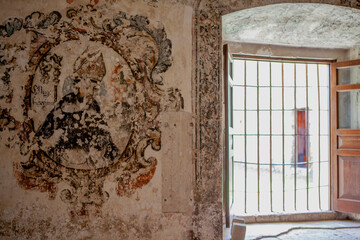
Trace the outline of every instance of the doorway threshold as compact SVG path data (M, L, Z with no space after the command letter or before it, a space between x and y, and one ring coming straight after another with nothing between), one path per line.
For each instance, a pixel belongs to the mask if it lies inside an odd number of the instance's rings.
M246 224L251 223L261 223L284 222L291 222L314 221L337 220L343 220L347 219L347 214L342 213L333 211L321 211L317 212L312 212L290 213L275 213L256 215L247 215L239 216L237 217L242 218L244 219Z

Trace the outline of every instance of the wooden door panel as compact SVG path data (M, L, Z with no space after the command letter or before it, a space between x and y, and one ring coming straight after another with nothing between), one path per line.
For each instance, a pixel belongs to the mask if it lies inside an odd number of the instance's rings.
M332 64L331 99L331 128L332 150L331 160L332 164L332 208L337 211L353 213L360 213L360 131L358 121L358 113L360 106L359 100L356 99L360 92L360 67L360 60L356 60L345 62Z
M357 202L345 200L340 200L342 201L338 201L336 205L337 211L345 212L350 213L355 213L359 214L360 202Z
M360 156L360 149L345 149L347 150L343 149L338 149L336 152L338 156Z
M338 149L355 149L359 147L360 145L360 136L338 136Z
M339 189L338 198L340 199L349 200L360 201L360 172L357 170L360 169L360 157L348 156L338 156L339 180Z

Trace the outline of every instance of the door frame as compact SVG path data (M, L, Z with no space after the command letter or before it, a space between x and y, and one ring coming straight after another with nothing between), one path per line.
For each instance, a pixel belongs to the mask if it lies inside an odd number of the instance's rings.
M228 171L229 167L229 132L228 128L229 124L229 105L228 100L229 98L227 88L228 90L228 79L227 77L229 73L228 65L229 57L234 59L239 58L253 59L255 60L284 61L314 63L325 64L329 64L329 139L330 137L329 145L330 149L329 150L329 195L329 203L330 211L334 211L332 197L332 191L333 187L332 178L333 173L332 162L332 138L333 140L332 131L332 115L334 111L332 107L332 80L333 82L332 65L337 64L336 59L307 58L303 57L296 58L284 56L284 57L269 56L265 56L248 54L238 54L230 52L228 44L223 44L223 65L224 87L224 100L225 112L225 141L224 148L225 152L224 165L224 179L223 183L226 223L227 228L231 218L230 212L231 206L229 206L229 179L228 181L230 175ZM299 213L295 213L295 215L302 213L300 211Z
M224 151L223 176L224 176L223 183L223 200L225 204L225 223L227 228L231 227L230 226L231 218L231 210L233 203L234 195L233 191L233 151L231 147L232 143L230 143L230 129L233 125L233 120L232 113L233 109L232 98L232 88L233 64L232 58L227 43L223 47L223 65L224 85L225 107L225 128ZM230 186L230 180L231 180L232 186Z

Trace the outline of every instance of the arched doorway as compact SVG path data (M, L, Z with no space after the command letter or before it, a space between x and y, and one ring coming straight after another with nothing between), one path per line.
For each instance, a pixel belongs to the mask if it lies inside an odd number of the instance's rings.
M194 236L200 239L220 239L222 235L223 214L223 201L222 192L223 186L222 175L223 171L224 135L223 127L224 119L224 114L222 102L223 97L222 66L222 60L221 17L223 15L245 9L277 3L296 2L302 3L304 1L289 1L283 0L275 1L271 0L261 1L236 1L230 0L218 1L199 0L195 2L195 9L193 25L194 27L194 58L193 97L193 110L195 118L194 133L194 175L195 179L194 204ZM307 1L313 3L324 3L355 8L360 8L359 1L345 1L337 0L333 1L321 0Z
M229 44L234 60L231 69L224 68L224 72L230 71L228 83L230 87L227 98L229 113L229 140L225 139L229 145L229 163L224 167L230 179L224 187L229 189L229 209L234 204L235 214L267 214L271 212L299 212L329 210L329 183L330 139L329 116L329 98L330 66L331 62L349 58L350 49L360 45L359 36L360 11L354 9L321 4L297 4L277 4L243 10L223 16L223 40ZM357 92L353 92L352 103L358 106ZM272 84L277 78L281 84ZM357 112L352 120L357 121ZM352 74L356 75L358 70L354 70ZM333 164L339 164L334 159ZM318 64L327 62L327 65ZM278 74L276 64L279 68ZM244 206L239 208L239 204Z

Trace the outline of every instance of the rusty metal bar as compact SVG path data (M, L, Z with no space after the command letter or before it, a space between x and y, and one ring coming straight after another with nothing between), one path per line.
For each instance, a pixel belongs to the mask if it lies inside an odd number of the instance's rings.
M282 164L283 162L282 170L283 188L283 211L285 211L285 159L284 142L284 64L282 61L281 65L282 75Z
M258 212L260 212L260 154L259 147L260 143L259 132L260 125L259 114L259 61L257 61L257 164L258 162L257 169L257 180L258 198Z
M317 64L317 74L318 100L318 159L319 165L318 184L319 186L318 191L319 203L319 207L320 211L322 209L321 204L321 190L320 186L321 182L321 160L321 154L320 149L321 149L320 145L321 141L321 123L320 104L320 92L319 73L319 64Z
M294 136L295 140L294 149L294 208L296 211L297 207L297 119L296 100L296 89L297 91L296 84L296 64L294 64L294 127Z
M309 210L309 163L308 165L309 157L309 118L309 113L308 108L309 110L308 101L308 64L306 64L306 175L307 193L307 210Z
M269 62L270 78L270 115L270 204L271 212L273 212L273 207L272 184L272 70L272 66L271 62Z
M233 86L241 87L245 86L242 84L233 84ZM258 86L254 85L247 85L247 87L251 87L255 88ZM259 88L269 88L269 86L259 86ZM284 86L285 90L287 88L293 88L293 86ZM271 86L274 88L282 88L282 86ZM305 86L296 86L299 88L305 88ZM351 86L354 85L355 85L355 86L359 84L350 84ZM344 86L349 86L347 85L341 85L337 87ZM343 91L347 91L349 89L343 89ZM341 91L341 89L338 90Z
M284 109L285 112L291 111L292 113L294 110L298 110L296 109ZM274 113L276 111L282 111L282 109L273 109ZM242 109L234 109L234 111L245 111ZM258 111L255 109L247 109L247 111ZM259 109L260 113L262 111L269 111L264 109ZM310 110L309 108L309 112L312 112L311 108ZM298 89L301 87L297 86L297 90ZM272 88L274 88L273 86ZM323 108L322 110L324 110Z
M244 185L244 193L245 191L244 198L244 211L246 214L247 210L247 193L246 195L247 187L247 138L246 133L247 135L246 114L246 91L246 71L247 73L246 66L246 60L244 60L244 100L244 152L244 162L245 160L244 169L245 172L244 177L245 178Z
M235 133L231 135L238 136L243 136L246 134ZM257 134L249 134L248 132L247 136L257 136ZM274 134L273 132L272 136L282 136L282 134ZM260 136L270 136L270 134L260 134ZM284 134L284 136L293 136L293 134ZM321 134L321 136L329 136L326 134ZM297 136L303 136L305 135L297 134ZM311 137L309 136L314 136L310 134L307 136ZM317 133L316 136L318 135Z
M275 164L277 163L272 163L272 166L281 166L283 165L288 166L292 166L295 164L293 163L289 163L281 164L283 163ZM260 163L260 165L266 166L270 166L270 164L266 163ZM257 163L247 162L248 165L252 165L256 164L257 166ZM233 162L238 163L246 163L243 161L236 161L236 160ZM302 162L300 162L295 165L304 165L304 163ZM313 164L317 163L316 164L319 162L309 162L309 165ZM327 161L321 161L321 163L325 162L329 162Z

